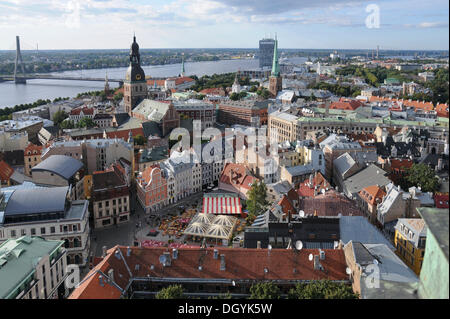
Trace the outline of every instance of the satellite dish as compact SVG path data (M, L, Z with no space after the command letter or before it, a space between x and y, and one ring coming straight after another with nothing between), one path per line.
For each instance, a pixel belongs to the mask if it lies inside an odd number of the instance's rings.
M272 247L269 243L268 248L270 251L272 248Z
M377 259L374 259L373 262L373 264L378 265L379 263Z
M297 250L301 250L303 248L303 244L302 241L298 240L297 242L296 240L296 248Z
M348 266L346 269L346 273L349 275L353 272L351 270Z
M302 216L302 219L305 215L305 213L302 209L299 214L301 218Z
M308 259L309 257L309 261L312 261L313 259L313 255L311 254L310 253Z
M165 255L161 255L159 258L160 263L164 265L165 265L167 260Z

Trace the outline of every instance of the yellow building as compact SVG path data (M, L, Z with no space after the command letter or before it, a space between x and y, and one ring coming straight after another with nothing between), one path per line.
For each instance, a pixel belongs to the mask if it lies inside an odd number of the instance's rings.
M396 249L396 253L408 267L410 267L419 277L425 250L426 234L427 230L424 220L419 218L399 218L395 228L395 236L394 241Z

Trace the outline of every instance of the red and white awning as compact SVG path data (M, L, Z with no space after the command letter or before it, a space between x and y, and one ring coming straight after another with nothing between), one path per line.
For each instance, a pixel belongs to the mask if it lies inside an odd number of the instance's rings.
M203 213L208 214L217 214L236 215L242 213L242 208L241 203L239 197L223 196L203 196Z

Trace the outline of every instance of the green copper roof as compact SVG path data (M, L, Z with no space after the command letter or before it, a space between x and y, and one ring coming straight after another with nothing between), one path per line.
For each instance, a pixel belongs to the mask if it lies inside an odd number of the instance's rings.
M26 286L27 282L32 280L35 270L36 265L42 257L53 254L63 245L64 241L54 240L49 240L39 237L32 237L24 236L17 239L9 239L0 245L0 299L15 298L20 291L21 286Z
M276 37L275 36L274 53L273 58L273 62L271 74L273 76L279 76L280 72L279 71L278 52L277 45L278 47L278 42Z

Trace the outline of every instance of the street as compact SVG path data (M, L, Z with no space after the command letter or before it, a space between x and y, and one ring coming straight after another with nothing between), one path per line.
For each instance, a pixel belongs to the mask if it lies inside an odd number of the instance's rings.
M130 215L130 219L128 222L117 225L110 226L100 229L92 229L91 251L93 255L99 257L102 253L102 247L105 246L109 249L117 245L129 246L133 246L135 236L142 239L148 232L152 228L157 229L158 225L152 226L147 225L146 221L151 214L145 214L143 209L137 200L135 195L133 192L130 197L131 211L135 210ZM152 213L152 215L156 215L162 218L170 213L173 214L179 215L180 211L179 206L184 206L185 209L190 208L198 201L200 205L203 196L203 192L199 192L185 198L156 212ZM169 239L169 236L164 236L160 235L157 237L147 237L148 239L161 240L165 241ZM141 227L137 227L135 226L140 223Z

